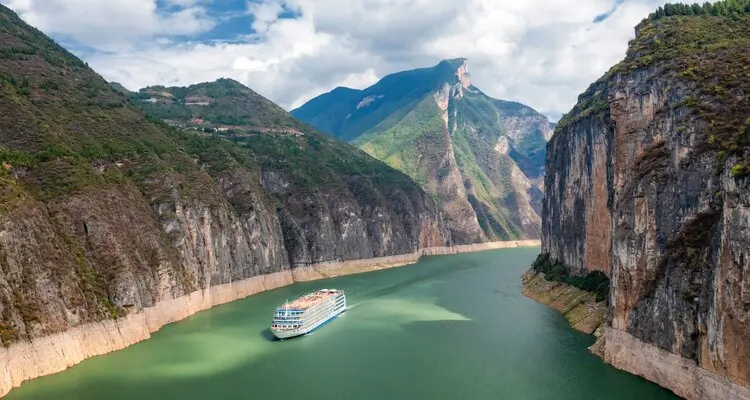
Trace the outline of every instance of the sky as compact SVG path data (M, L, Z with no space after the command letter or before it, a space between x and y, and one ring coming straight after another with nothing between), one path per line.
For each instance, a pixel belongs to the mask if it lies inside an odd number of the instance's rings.
M634 35L634 26L665 0L267 0L0 0L27 21L79 56L107 80L116 81L133 90L150 85L181 86L223 78L234 78L290 111L316 96L341 86L363 89L390 73L435 65L442 59L467 58L474 85L493 97L525 103L555 121L570 110L586 87L624 57L628 42Z

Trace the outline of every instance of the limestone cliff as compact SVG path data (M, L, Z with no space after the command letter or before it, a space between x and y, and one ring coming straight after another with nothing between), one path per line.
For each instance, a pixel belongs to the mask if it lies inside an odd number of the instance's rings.
M638 26L626 58L580 96L577 106L559 122L547 150L542 232L542 251L577 274L596 269L607 273L611 281L604 350L605 361L656 382L689 399L750 399L750 273L750 72L750 18L737 2L720 2L712 6L671 6L649 17Z

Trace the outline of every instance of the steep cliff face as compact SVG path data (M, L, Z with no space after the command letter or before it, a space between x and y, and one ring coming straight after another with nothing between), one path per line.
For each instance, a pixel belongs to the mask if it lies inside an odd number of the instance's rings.
M206 135L174 129L155 119L150 120L119 91L111 87L86 65L0 5L0 292L0 338L4 346L40 343L39 338L102 320L133 321L149 308L192 293L202 293L199 306L166 310L147 325L149 329L215 303L210 289L321 262L338 261L411 253L426 247L451 245L449 235L435 202L408 177L351 146L321 134L236 82L221 80L218 89L255 97L242 108L256 128L278 128L241 135ZM32 375L21 351L11 351L12 357L1 351L4 365L0 390L7 391L4 381L10 376L15 384ZM85 351L66 356L77 361L89 352ZM123 323L112 322L113 330ZM229 295L216 297L228 301Z
M551 131L549 121L532 109L521 104L493 99L483 93L472 84L466 59L443 60L434 67L406 71L388 75L376 84L362 91L340 88L312 100L291 114L335 136L351 142L373 156L406 173L438 200L445 215L454 241L458 243L473 243L493 240L538 237L540 232L544 147Z
M657 382L688 398L750 398L750 313L750 177L750 68L750 17L740 10L713 16L653 15L636 28L637 37L631 44L626 59L583 93L573 111L562 119L548 145L542 239L543 251L575 271L603 270L611 279L604 360ZM720 7L734 7L732 2L720 2ZM700 7L685 11L696 14Z
M552 257L577 272L588 270L610 271L611 243L612 144L614 133L614 126L606 109L608 102L603 98L606 85L598 82L579 98L579 108L594 109L600 107L595 114L590 111L588 116L558 128L548 143L545 179L545 197L542 208L542 249Z

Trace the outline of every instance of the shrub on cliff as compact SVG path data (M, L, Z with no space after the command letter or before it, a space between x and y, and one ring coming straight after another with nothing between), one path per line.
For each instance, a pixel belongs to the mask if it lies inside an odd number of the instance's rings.
M532 269L539 273L543 273L546 280L560 282L568 284L582 290L590 292L595 294L595 300L598 302L605 301L609 293L609 277L600 271L591 271L584 275L571 275L570 268L561 263L557 260L550 260L549 254L543 252L537 258L532 265Z

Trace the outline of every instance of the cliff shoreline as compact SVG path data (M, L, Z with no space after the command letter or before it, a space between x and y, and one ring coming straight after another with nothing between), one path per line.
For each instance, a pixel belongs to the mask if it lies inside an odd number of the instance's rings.
M523 294L529 298L554 309L564 316L568 322L574 329L587 334L599 336L600 328L603 324L606 312L606 302L596 302L594 294L560 282L547 281L542 273L531 270L522 275Z
M115 320L108 320L77 326L64 332L13 344L9 347L0 349L0 397L4 396L27 380L60 372L88 358L120 350L147 339L162 327L218 305L245 298L251 295L300 282L316 280L402 266L415 263L423 256L456 254L506 248L541 246L538 240L494 242L446 247L432 247L421 249L413 253L376 258L324 263L252 277L244 280L210 287L184 296L160 302L137 313Z
M682 398L750 400L750 390L734 383L725 377L702 368L694 362L644 342L623 331L605 325L606 306L603 302L597 303L593 301L593 295L564 283L547 281L541 273L531 270L522 275L523 294L528 297L561 313L572 327L578 331L596 336L598 340L588 349L607 363L616 368L641 377L662 386Z
M686 399L713 399L750 400L750 389L736 384L726 377L710 371L698 365L695 361L687 359L644 342L624 331L605 326L603 338L603 361L616 368L644 378L661 386Z

